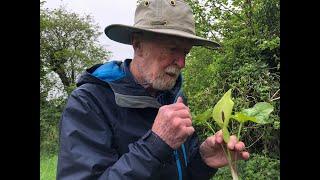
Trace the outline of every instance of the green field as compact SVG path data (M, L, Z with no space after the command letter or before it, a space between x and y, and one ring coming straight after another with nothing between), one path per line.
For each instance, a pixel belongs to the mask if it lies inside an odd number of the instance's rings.
M53 156L40 155L40 180L54 180L56 179L56 175L57 159L57 155Z

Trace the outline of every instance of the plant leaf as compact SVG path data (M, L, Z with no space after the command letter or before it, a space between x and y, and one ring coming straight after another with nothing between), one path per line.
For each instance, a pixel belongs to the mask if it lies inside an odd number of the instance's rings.
M192 118L195 123L201 124L205 122L206 122L206 120L210 119L212 114L213 109L211 108L208 109L204 112L195 116Z
M257 121L256 117L252 116L248 116L245 114L241 112L238 112L234 115L230 117L236 120L241 123L247 122L248 121L257 122Z
M230 119L234 103L231 98L231 89L229 89L217 103L214 107L213 109L212 116L216 123L223 129L223 128L228 126L229 120ZM224 120L223 118L222 116L224 116Z
M273 110L274 109L272 105L270 103L264 102L260 102L256 104L255 103L254 107L247 109L242 110L241 113L249 117L253 117L257 119L254 121L253 122L260 124L265 124L270 123L273 121L269 120L269 115ZM249 118L248 120L250 120Z

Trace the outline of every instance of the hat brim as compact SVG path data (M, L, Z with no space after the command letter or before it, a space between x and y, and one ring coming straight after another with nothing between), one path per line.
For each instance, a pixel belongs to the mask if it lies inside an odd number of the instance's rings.
M185 38L192 40L194 46L205 46L210 48L215 49L219 48L221 46L219 44L213 41L205 39L201 37L182 31L170 29L148 29L131 26L119 24L112 24L114 25L110 25L105 28L105 32L106 36L115 41L126 44L131 45L131 37L132 33L136 32L140 32L155 33L168 35L180 37Z

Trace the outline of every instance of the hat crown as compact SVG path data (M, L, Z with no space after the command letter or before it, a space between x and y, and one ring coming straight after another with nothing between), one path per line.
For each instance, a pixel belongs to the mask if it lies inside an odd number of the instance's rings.
M182 0L143 0L137 7L135 12L134 25L136 27L150 29L170 29L182 31L192 34L195 34L195 26L192 9Z

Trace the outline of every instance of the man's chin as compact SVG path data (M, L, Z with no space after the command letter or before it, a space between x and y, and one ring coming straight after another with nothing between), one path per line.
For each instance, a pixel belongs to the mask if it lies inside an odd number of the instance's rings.
M164 84L165 83L157 83L153 84L153 88L159 90L163 90L161 91L166 90L171 90L174 86L176 82L177 81L172 81L174 82L168 82Z

